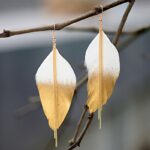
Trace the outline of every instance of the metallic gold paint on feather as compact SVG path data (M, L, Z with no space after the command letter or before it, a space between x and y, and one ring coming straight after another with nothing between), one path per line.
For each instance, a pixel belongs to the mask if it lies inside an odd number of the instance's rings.
M102 108L103 105L106 104L107 101L110 97L113 91L115 83L117 78L114 76L110 74L103 73L103 85L101 84L103 88L102 90L103 92L102 96L99 98L99 75L95 73L93 73L88 79L88 98L87 105L89 108L89 112L92 113L96 111L97 109Z
M41 84L37 84L42 105L44 112L48 120L50 128L52 128L54 130L58 129L64 120L70 107L71 103L75 88L75 86L71 85L62 85L58 83L57 85L57 89L59 94L58 93L57 106L57 122L55 123L56 120L55 115L56 110L55 109L54 91L53 84L47 84L39 83Z
M87 49L85 59L85 63L87 67L88 71L88 98L87 105L89 108L89 113L93 113L99 109L99 114L100 112L98 119L101 120L100 113L101 115L102 108L104 104L106 104L112 93L115 85L115 83L119 75L120 69L119 55L116 48L115 47L103 31L102 26L102 15L101 13L100 20L100 24L99 33L92 41ZM101 128L101 124L100 122L100 126Z

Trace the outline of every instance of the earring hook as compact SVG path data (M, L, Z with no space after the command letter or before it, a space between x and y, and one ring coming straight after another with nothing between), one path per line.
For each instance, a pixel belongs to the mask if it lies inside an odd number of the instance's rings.
M101 12L102 14L103 12L103 5L100 4Z
M56 48L56 36L55 31L56 27L55 29L56 25L54 23L53 28L54 26L53 30L52 34L53 32L52 36L53 44L53 48Z
M101 12L100 17L100 21L102 21L103 11L103 5L100 4Z

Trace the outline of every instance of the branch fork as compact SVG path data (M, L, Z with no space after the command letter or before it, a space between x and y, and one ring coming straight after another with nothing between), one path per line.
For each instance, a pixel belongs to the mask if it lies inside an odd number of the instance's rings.
M79 121L77 128L75 132L75 134L72 140L69 141L70 148L69 146L68 150L71 150L75 148L76 147L80 147L81 142L87 131L93 119L94 115L94 113L89 114L91 113L89 113L87 119L86 123L85 123L84 127L81 132L80 135L79 134L79 132L81 128L81 126L84 120L86 114L88 110L88 106L86 106L85 105L84 110ZM79 137L77 136L79 135Z

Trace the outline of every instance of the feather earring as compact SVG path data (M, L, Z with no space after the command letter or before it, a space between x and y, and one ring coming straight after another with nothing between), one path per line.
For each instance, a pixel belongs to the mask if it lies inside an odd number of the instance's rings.
M98 34L93 40L88 47L86 51L85 58L85 64L87 68L88 72L88 96L87 105L89 109L88 109L90 113L93 113L98 110L98 119L100 123L100 129L101 127L101 113L103 105L106 104L107 101L110 97L114 88L115 84L116 81L119 75L120 69L120 65L119 56L118 52L116 48L111 42L107 36L103 31L102 24L102 19L103 7L100 8L102 8L102 12L100 15L100 23L99 32Z
M58 144L57 139L57 131L60 126L64 120L67 114L70 107L73 95L75 90L76 84L76 77L74 72L72 68L68 62L61 56L56 47L55 29L55 25L54 24L53 39L53 48L49 55L46 58L42 63L38 69L36 75L36 82L40 97L43 109L44 112L48 120L48 122L50 127L54 132L55 146L57 147Z

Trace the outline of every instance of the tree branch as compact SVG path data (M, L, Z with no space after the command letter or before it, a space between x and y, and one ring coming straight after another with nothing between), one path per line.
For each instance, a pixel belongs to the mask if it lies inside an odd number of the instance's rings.
M99 6L97 7L96 7L92 10L78 17L67 21L62 23L56 23L55 26L55 30L60 30L72 24L88 18L93 16L97 15L102 12L102 8ZM27 29L14 31L9 30L5 30L5 28L1 34L0 32L0 38L5 38L13 36L18 35L29 33L36 32L45 31L52 30L54 29L54 25L51 25L47 26L39 27ZM112 8L122 4L125 3L129 2L133 3L130 1L134 1L132 0L119 0L117 1L112 3L104 6L103 9L103 11L105 11ZM124 20L124 24L125 23L127 16Z
M113 41L114 45L118 45L117 44L119 40L120 34L121 36L122 31L127 19L131 9L135 1L136 0L131 0L130 3L129 3L127 8L123 16L121 21L117 32Z
M75 31L80 32L87 32L98 33L99 31L99 29L95 27L81 27L71 26L73 27L69 27L65 28L65 31L73 32L73 31L77 32ZM147 31L150 30L150 26L146 26L148 27L143 27L139 29L132 31L124 31L120 34L123 35L132 35L136 36L139 35L139 34ZM113 35L117 32L116 31L112 31L104 30L104 32L110 35L110 34Z
M85 125L85 126L82 131L79 137L76 142L71 145L68 149L69 150L71 150L77 147L77 146L80 147L81 142L87 131L93 119L94 113L90 114L89 113L88 119Z
M69 141L69 145L71 146L72 145L76 142L80 129L83 122L85 116L88 109L88 108L85 104L85 106L80 119L77 126L73 139Z

